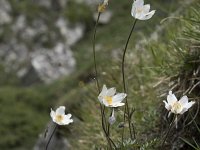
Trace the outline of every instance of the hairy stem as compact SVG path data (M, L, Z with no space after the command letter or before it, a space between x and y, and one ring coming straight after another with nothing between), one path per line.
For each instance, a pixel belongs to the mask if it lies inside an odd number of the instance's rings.
M98 91L100 94L100 87L98 79L97 62L96 64L96 52L95 48L96 42L95 44L96 40L96 34L97 28L99 21L99 17L100 19L101 12L99 12L98 15L94 29L93 42L92 41L93 45L93 58L94 62L95 74L95 79Z
M93 47L93 58L94 62L95 74L95 79L98 92L99 95L100 91L100 88L98 76L97 66L96 59L96 52L95 48L96 42L95 44L96 40L96 36L97 28L101 14L101 12L99 12L98 15L94 29L93 42L92 41ZM107 124L105 114L105 106L102 106L100 103L101 115L101 120L102 128L106 137L108 144L110 149L112 149L112 144L116 149L116 146L112 139L110 138L109 133L109 124L107 129Z
M125 66L125 58L128 45L130 39L136 24L137 20L138 19L135 19L132 27L126 42L125 47L123 52L122 63L121 68L123 80L123 85L124 93L128 94L127 93L127 91L125 77L125 71L124 66L125 68L124 64ZM129 129L130 134L131 138L132 139L133 139L131 123L131 120L129 108L127 96L125 99L124 117L124 124L126 119L126 114L127 114ZM123 143L124 133L124 129L123 127L122 136L122 141Z

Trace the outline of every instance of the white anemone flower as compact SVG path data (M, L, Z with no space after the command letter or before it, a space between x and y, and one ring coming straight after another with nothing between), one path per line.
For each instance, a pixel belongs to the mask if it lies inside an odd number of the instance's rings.
M144 0L134 0L132 7L131 14L133 17L139 20L147 20L149 19L154 15L155 11L155 10L150 11L150 5L148 4L144 5Z
M107 107L117 107L125 105L123 104L125 103L121 103L123 99L128 95L124 93L116 93L116 89L115 88L111 88L107 89L106 85L103 85L102 91L101 92L98 97L99 101Z
M169 91L169 93L167 97L167 101L162 101L165 103L165 107L169 112L170 110L170 113L178 114L182 114L186 112L186 110L187 112L189 108L192 107L192 106L195 102L194 101L188 102L188 97L186 96L184 96L178 101L175 95L171 93L173 92L171 91Z
M73 120L71 118L72 115L70 114L65 115L65 106L60 106L60 107L55 110L57 111L54 111L51 109L50 115L53 121L54 122L58 124L59 125L68 125L68 124L73 122Z

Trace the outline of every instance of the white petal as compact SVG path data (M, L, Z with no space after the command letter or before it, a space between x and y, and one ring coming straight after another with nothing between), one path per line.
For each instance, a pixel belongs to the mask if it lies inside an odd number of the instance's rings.
M156 10L152 10L152 11L146 14L141 18L139 19L142 20L148 20L149 19L154 15L155 11Z
M56 114L55 111L54 111L51 109L50 115L52 119L54 119Z
M172 91L170 91L168 96L167 97L167 101L169 105L173 105L177 100L176 96L173 94L172 95Z
M71 118L72 115L71 114L67 114L68 115L64 115L66 116L64 117Z
M104 96L100 95L99 94L98 99L100 102L101 103L103 103L103 97Z
M133 3L131 11L131 14L134 18L136 15L136 8L134 4L135 3Z
M65 106L59 106L61 107L57 108L56 113L56 115L64 115L65 113Z
M68 115L65 115L63 121L62 120L63 125L66 125L73 122L73 121L74 120L69 118L73 115L70 114L66 114Z
M55 120L53 121L59 125L64 125L63 122L56 122Z
M192 101L188 103L183 106L183 107L188 109L196 102Z
M120 93L116 94L113 98L113 103L119 103L128 95L124 93Z
M136 12L135 17L135 18L141 20L145 20L143 19L145 15L141 12L139 13Z
M107 90L106 84L105 86L104 84L101 92L98 97L98 98L101 104L102 102L103 104L103 98L106 96Z
M140 7L144 5L144 0L135 0L133 4L135 7Z
M148 4L147 4L143 6L143 13L145 14L149 13L150 9L150 5Z
M106 95L107 89L106 85L103 85L103 87L101 93L98 95L104 97Z
M107 90L106 96L112 96L110 97L114 96L115 92L116 94L116 89L115 88L111 88Z
M165 101L162 101L165 103L165 107L169 112L171 110L171 106Z
M178 114L182 114L186 112L187 111L189 110L187 108L183 108L181 112Z
M117 107L124 106L126 104L124 103L116 103L111 106L113 107Z
M179 101L181 104L183 106L188 103L188 97L187 96L183 96Z

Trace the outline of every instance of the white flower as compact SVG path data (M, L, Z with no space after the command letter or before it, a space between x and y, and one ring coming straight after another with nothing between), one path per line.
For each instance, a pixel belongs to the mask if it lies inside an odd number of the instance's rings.
M102 91L101 92L98 97L99 101L107 107L114 107L123 106L124 104L125 103L121 103L123 99L128 95L124 93L117 93L116 95L116 89L114 88L107 89L106 85L103 85Z
M70 119L72 115L70 114L65 115L65 106L60 106L60 107L55 110L57 111L54 111L51 109L50 115L53 121L54 122L58 124L59 125L69 125L67 124L74 122L72 121L74 120Z
M169 95L167 97L167 103L166 101L162 101L165 103L165 108L169 111L175 114L182 114L187 111L188 111L189 108L195 103L194 101L188 102L188 97L186 96L184 96L178 101L175 95L171 93L173 92L171 91L169 91Z
M150 5L148 4L144 5L144 0L134 0L132 7L131 14L134 18L141 20L147 20L149 19L154 15L155 11L155 10L150 11Z

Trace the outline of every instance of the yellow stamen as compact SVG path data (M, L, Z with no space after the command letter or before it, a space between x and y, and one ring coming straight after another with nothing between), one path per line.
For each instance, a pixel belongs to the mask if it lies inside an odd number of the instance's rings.
M138 13L140 13L144 10L141 8L137 8L136 11Z
M104 98L108 103L110 106L112 103L112 97L108 96L105 96Z
M63 118L63 116L61 115L56 115L56 119L55 117L56 122L62 122Z
M182 106L179 102L175 102L172 107L173 111L177 113L179 113L182 108Z

